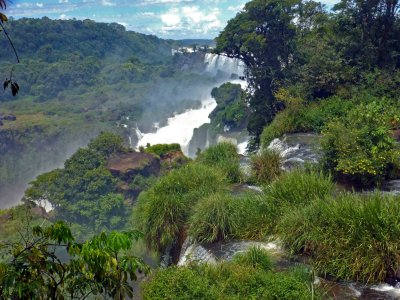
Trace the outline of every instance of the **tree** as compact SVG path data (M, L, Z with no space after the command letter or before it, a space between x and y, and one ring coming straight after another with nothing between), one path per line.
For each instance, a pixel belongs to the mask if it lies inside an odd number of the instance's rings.
M60 221L46 228L36 227L19 242L6 245L0 245L9 249L11 254L10 259L0 264L0 299L49 299L53 300L60 299L85 299L91 295L101 295L106 299L129 299L133 297L133 289L130 282L137 279L136 272L145 272L149 270L142 260L129 254L134 242L142 236L139 232L134 231L103 233L95 236L85 243L76 243L69 227Z
M342 46L349 60L361 64L366 68L372 68L377 65L382 67L394 64L398 66L400 61L397 55L393 55L392 51L398 51L400 42L399 38L400 32L398 17L400 12L400 2L397 0L342 0L333 8L337 13L338 34L347 36L348 38Z
M259 144L259 137L265 125L271 122L278 109L278 104L274 96L274 92L284 78L285 73L294 59L295 51L294 39L296 32L293 21L299 0L253 0L245 5L244 10L236 15L236 17L230 20L224 30L216 39L217 44L216 51L232 57L241 59L247 67L246 76L252 94L248 100L251 112L248 128L249 133L253 136L253 144L256 148Z
M121 137L112 133L104 132L90 142L87 148L78 149L64 164L64 169L57 169L47 173L38 176L35 180L30 183L30 187L26 190L25 195L26 199L38 203L45 200L51 203L58 217L66 221L79 223L88 226L97 231L105 229L116 229L120 227L124 219L127 215L127 208L123 198L116 194L117 180L106 167L107 161L112 154L119 152L124 151L123 142Z

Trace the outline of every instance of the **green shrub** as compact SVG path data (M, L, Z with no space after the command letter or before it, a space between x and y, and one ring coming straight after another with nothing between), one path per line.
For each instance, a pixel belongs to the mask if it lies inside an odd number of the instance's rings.
M211 166L214 166L219 169L225 173L230 182L240 182L242 178L242 175L240 171L240 164L239 157L237 153L237 149L235 145L228 143L220 143L207 149L200 153L197 159L198 162Z
M268 198L272 200L277 206L282 207L301 206L309 203L316 199L324 199L333 192L334 184L329 176L327 177L321 173L313 172L306 172L299 169L284 174L277 180L265 188L265 192Z
M277 151L267 149L263 149L258 153L251 156L250 165L251 163L251 180L257 183L268 183L274 180L279 177L282 173L282 159L280 153Z
M260 265L253 266L241 263L233 262L226 262L215 265L193 265L189 267L172 267L165 269L156 271L150 280L146 282L142 285L142 295L144 300L171 299L202 299L207 300L211 299L220 300L243 299L280 299L284 300L321 299L320 294L312 290L312 277L308 271L302 270L293 270L274 273L266 270Z
M280 138L283 134L287 133L291 133L300 132L304 129L299 126L298 121L300 119L300 115L301 109L297 108L288 107L283 111L277 114L274 119L269 125L264 128L262 133L260 137L262 147L267 148L272 141L276 138Z
M239 264L252 267L255 268L260 268L263 270L267 271L272 270L273 263L267 251L258 247L253 246L255 247L251 247L248 251L242 253L238 253L234 256L233 261Z
M190 227L189 232L191 236L200 242L212 242L224 240L232 237L238 226L237 219L237 209L234 197L228 193L218 194L214 194L206 198L199 200L194 209L194 213L190 219Z
M248 193L235 198L235 203L237 220L236 222L238 225L234 234L234 237L239 239L258 240L264 241L266 237L272 233L277 219L280 213L280 207L263 194L255 193Z
M368 282L382 282L389 276L393 276L399 267L398 254L400 250L400 199L395 197L378 195L363 196L355 194L342 194L338 198L327 201L318 200L301 210L293 210L285 215L278 226L278 231L282 240L292 253L309 253L313 259L313 264L317 271L333 276L339 279L347 279Z
M395 147L395 143L392 137L390 127L390 121L399 121L400 115L398 115L383 103L372 102L368 104L362 104L350 112L344 119L330 122L323 131L323 137L321 143L324 155L323 162L325 169L334 173L339 176L343 175L350 180L358 182L362 184L369 184L379 182L388 175L398 159L399 152Z
M142 286L142 294L144 300L181 300L204 299L214 299L212 291L210 289L210 284L207 277L199 276L197 267L193 269L180 267L170 267L167 269L159 269L152 277L150 281L145 282Z
M225 189L227 184L223 174L216 169L204 165L192 163L177 170L172 171L153 185L149 190L140 194L138 201L135 207L134 218L138 228L144 233L146 242L150 248L161 252L165 250L167 246L174 244L179 236L182 232L191 213L193 206L196 205L197 201L212 194Z
M144 152L152 154L154 154L161 157L171 152L180 151L181 151L181 147L180 145L175 143L176 144L159 144L150 146L145 149L144 148Z

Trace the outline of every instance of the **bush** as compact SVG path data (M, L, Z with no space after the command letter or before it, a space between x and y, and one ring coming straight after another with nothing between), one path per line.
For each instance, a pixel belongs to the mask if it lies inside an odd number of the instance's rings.
M323 137L321 142L324 155L323 160L323 164L325 169L334 173L338 176L344 176L352 181L366 185L376 183L382 181L389 173L397 163L399 152L395 147L395 143L390 128L390 121L394 121L399 120L400 116L393 111L384 103L373 102L368 104L362 104L350 112L344 119L330 122L323 131Z
M237 219L237 209L234 197L227 193L219 194L210 195L210 197L202 199L198 202L194 209L194 213L190 219L190 227L189 234L199 242L212 242L224 240L232 237L238 226Z
M140 194L134 213L134 219L138 229L144 233L146 242L149 248L162 252L169 246L175 243L177 238L182 234L193 207L201 199L226 188L227 184L223 174L216 169L199 164L189 164L177 170L172 171L153 185L149 190Z
M232 144L228 143L220 143L205 150L198 156L197 161L203 164L210 166L214 166L219 169L225 173L230 182L240 182L242 178L242 175L240 171L240 163L239 158L236 147Z
M273 232L276 220L279 216L279 212L280 208L270 199L263 194L255 193L248 193L239 197L235 198L235 203L237 220L236 222L238 225L234 234L234 237L239 239L256 240L264 241L266 237Z
M330 275L336 278L370 282L383 282L387 277L394 276L399 267L398 256L400 249L400 199L395 197L378 195L363 196L355 194L342 194L338 198L327 201L318 200L303 209L288 212L281 221L278 227L278 231L282 240L292 253L307 253L312 255L314 268L321 273Z
M267 149L263 149L258 153L251 156L250 165L251 163L251 180L257 183L268 183L274 180L279 177L282 173L282 161L280 153L277 151Z
M248 193L244 195L235 196L225 193L221 194L215 194L198 202L194 209L194 213L190 219L189 226L190 235L198 241L203 242L212 242L230 239L265 240L266 236L272 233L277 216L279 216L277 206L263 195L252 193Z
M258 258L236 262L226 262L215 265L193 265L189 267L172 267L157 271L149 281L144 283L142 287L143 300L172 299L202 299L206 300L211 299L221 300L236 299L286 299L290 300L315 299L321 299L319 293L313 293L312 284L312 277L309 271L296 269L288 271L273 273L267 265L253 262L259 262L261 257L266 260L266 255L257 250L251 250L253 253L257 251ZM247 257L252 254L243 254L243 257Z
M148 148L144 149L144 152L157 155L157 156L162 157L168 153L177 151L181 152L181 146L178 144L156 144L158 145L154 145L147 147Z
M272 261L268 254L266 250L253 246L255 247L252 247L247 251L243 253L238 253L234 256L233 261L239 264L252 267L257 269L259 268L266 271L272 270L272 265L273 267Z
M310 203L316 199L324 199L332 193L334 188L334 184L329 176L327 177L321 173L313 172L307 172L299 169L285 174L280 178L265 188L265 192L268 198L272 200L275 205L282 207L301 206Z

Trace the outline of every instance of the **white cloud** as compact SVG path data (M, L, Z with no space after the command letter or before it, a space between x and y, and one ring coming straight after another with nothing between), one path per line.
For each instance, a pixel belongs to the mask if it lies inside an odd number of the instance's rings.
M114 6L117 4L108 0L102 0L102 2L101 2L103 6Z
M63 3L67 3L70 1L68 0L59 0L58 3L63 4Z
M208 8L203 9L198 6L184 6L179 8L172 8L165 13L160 16L163 23L161 30L162 34L176 34L177 32L181 32L187 35L194 33L199 33L207 35L212 31L218 31L222 29L223 25L219 18L220 10L217 8L208 9Z
M243 9L245 5L246 4L239 4L241 5L234 6L230 6L227 8L229 11L238 12L242 10L243 10Z
M181 18L180 16L179 9L175 8L171 8L167 13L161 15L161 19L164 24L168 27L174 27L177 25L181 22Z
M41 3L37 2L36 5L37 7L42 8L43 7L43 3Z
M66 20L71 18L65 14L62 14L58 17L62 20Z

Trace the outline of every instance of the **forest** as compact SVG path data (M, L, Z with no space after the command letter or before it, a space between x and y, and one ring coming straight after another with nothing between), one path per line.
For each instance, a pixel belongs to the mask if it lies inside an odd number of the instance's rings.
M0 211L0 298L9 299L344 299L392 299L397 296L400 277L400 196L380 190L385 182L400 180L400 2L396 0L341 0L330 10L319 2L295 0L252 0L231 20L215 40L215 53L241 59L246 65L245 79L249 88L244 92L238 85L227 83L211 91L218 105L211 114L209 128L216 132L226 125L233 128L247 128L250 138L247 157L238 154L236 146L225 141L201 151L192 159L185 157L179 144L151 145L135 150L128 146L119 131L95 133L87 145L78 149L59 167L36 177L25 192L23 205ZM112 38L121 33L121 50L124 54L107 56L107 39L97 41L96 53L88 52L91 44L81 44L80 54L89 69L65 83L51 83L43 90L58 88L57 102L66 103L58 107L75 109L87 103L98 105L97 89L110 93L144 93L149 80L184 78L188 75L173 68L180 64L162 48L175 43L124 31L119 25L99 24L88 21L52 21L45 18L41 20L17 20L10 29L31 24L49 32L55 38L50 50L39 43L28 49L16 42L28 58L32 49L36 58L41 49L47 53L37 63L63 71L72 58L57 43L57 30L74 30L75 25L96 35L91 26L97 26ZM295 164L285 168L283 150L270 146L292 133L312 134L318 137L318 161ZM53 100L41 96L39 89L37 95L25 99L21 94L1 104L0 109L35 110L38 115L44 107L52 108ZM43 79L34 72L30 73L37 81L30 81L24 70L16 69L21 85L35 90ZM82 88L82 101L74 102L69 96ZM128 63L135 71L127 75L121 72ZM39 206L45 201L53 209L48 213ZM109 76L113 70L121 77L110 82ZM186 80L195 82L201 77L192 73ZM77 119L93 110L89 109L73 115ZM144 50L152 44L155 54ZM144 77L136 77L141 67ZM61 29L58 22L67 22ZM110 108L113 103L105 99Z

